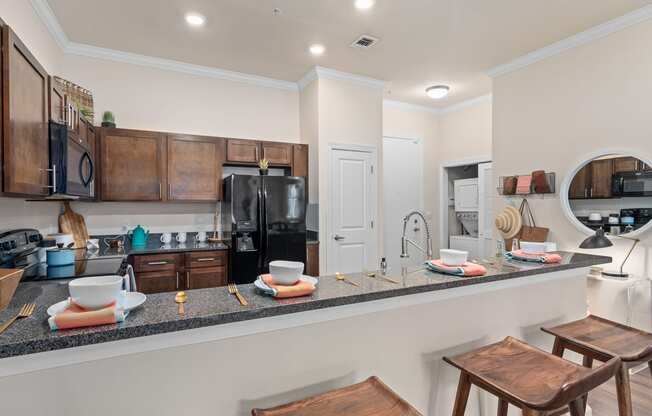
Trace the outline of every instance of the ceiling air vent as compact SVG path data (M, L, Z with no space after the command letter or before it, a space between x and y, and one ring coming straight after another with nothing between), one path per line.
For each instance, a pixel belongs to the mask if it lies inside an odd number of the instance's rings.
M350 46L352 47L366 49L370 48L376 44L379 40L379 39L372 36L366 35L362 35L354 41Z

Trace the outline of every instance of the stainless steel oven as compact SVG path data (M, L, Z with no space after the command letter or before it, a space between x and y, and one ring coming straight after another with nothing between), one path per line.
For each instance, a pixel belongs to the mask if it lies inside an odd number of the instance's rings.
M95 172L94 161L90 150L83 142L76 140L69 134L68 126L51 121L49 126L50 136L50 165L51 179L50 186L53 196L94 197L94 188Z

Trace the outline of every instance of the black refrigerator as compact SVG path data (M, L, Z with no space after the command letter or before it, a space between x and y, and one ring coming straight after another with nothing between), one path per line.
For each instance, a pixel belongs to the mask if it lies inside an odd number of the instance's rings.
M224 223L223 230L231 232L231 243L229 267L230 281L238 284L251 283L261 274L267 273L269 263L275 260L306 261L306 209L305 178L285 176L255 176L234 174L224 179L224 193L222 218Z

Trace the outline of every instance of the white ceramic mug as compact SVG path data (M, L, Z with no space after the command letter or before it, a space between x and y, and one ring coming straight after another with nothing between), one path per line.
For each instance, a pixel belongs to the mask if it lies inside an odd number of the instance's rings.
M172 239L172 234L168 232L164 232L166 233L161 234L160 241L165 244L167 244L171 243Z
M185 243L187 239L187 236L185 232L178 232L176 236L176 241L179 243Z
M207 238L207 235L205 231L201 231L196 234L195 238L197 242L205 242Z

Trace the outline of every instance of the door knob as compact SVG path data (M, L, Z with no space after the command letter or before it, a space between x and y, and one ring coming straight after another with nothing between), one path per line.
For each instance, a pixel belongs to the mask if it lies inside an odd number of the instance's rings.
M345 237L339 235L335 235L334 238L334 240L339 241L345 239Z

